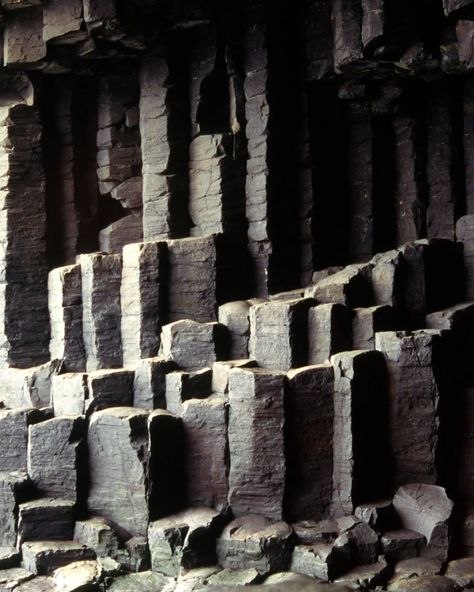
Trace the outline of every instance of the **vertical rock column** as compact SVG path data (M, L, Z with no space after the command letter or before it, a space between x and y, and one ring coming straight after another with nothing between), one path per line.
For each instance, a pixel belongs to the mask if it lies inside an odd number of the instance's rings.
M266 296L268 292L268 270L272 249L269 231L268 212L268 190L270 173L268 159L270 132L270 110L268 92L268 54L265 24L258 19L258 15L250 15L255 22L250 24L244 39L246 49L244 64L246 76L244 84L245 99L246 133L248 144L247 174L246 181L246 216L248 224L248 247L254 267L256 296Z
M336 354L330 359L334 370L334 423L333 446L333 478L331 511L335 516L353 513L353 507L361 503L387 496L389 455L386 433L386 396L385 383L386 377L383 357L376 351L357 350Z
M409 332L381 332L376 335L376 347L385 357L388 373L389 404L388 409L389 416L388 423L391 448L394 460L393 475L394 486L415 482L435 483L437 475L435 461L438 439L438 416L439 392L434 369L434 358L441 339L439 331L432 330Z
M395 139L395 211L396 221L395 225L397 246L421 238L423 230L426 224L426 207L421 196L420 175L421 159L417 145L417 134L416 123L413 118L401 113L395 116L393 122L393 128Z
M1 339L0 364L26 368L40 364L48 359L49 329L45 233L46 235L45 190L41 151L41 128L37 112L34 108L26 105L17 105L2 108L0 114L0 166L2 182L0 197L0 226L2 230L2 247L0 251L0 333Z
M120 287L122 271L122 257L118 255L107 255L100 253L80 255L82 283L83 317L83 333L87 371L91 371L105 368L114 368L122 366Z
M51 326L50 354L52 359L63 359L63 370L69 372L79 372L85 370L85 354L83 342L82 307L82 293L81 270L80 265L72 265L66 267L56 268L49 273L48 283L49 301L49 310Z
M474 153L474 80L468 77L465 81L463 100L463 117L464 133L463 133L465 161L465 181L466 203L466 214L474 214L474 160L468 156Z
M121 327L123 350L123 365L133 365L141 359L156 356L158 352L160 343L161 315L159 308L160 294L160 262L164 252L164 243L149 242L126 245L123 250L123 263L121 289Z
M145 240L183 236L186 225L187 217L184 210L187 204L187 162L182 157L183 139L182 120L186 118L181 95L175 91L179 87L171 75L169 65L165 57L159 54L151 54L144 59L140 72L140 125L143 168L143 231Z
M229 502L234 515L260 514L277 521L282 518L285 477L284 435L284 374L258 369L232 369L229 376L229 396L230 408L228 433L230 457L229 488Z

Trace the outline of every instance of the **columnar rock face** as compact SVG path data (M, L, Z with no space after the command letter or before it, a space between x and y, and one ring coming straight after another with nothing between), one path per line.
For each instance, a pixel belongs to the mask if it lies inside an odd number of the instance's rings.
M100 254L82 255L80 259L82 280L83 326L87 371L105 368L114 368L122 365L122 354L120 324L120 287L122 267L122 258L118 255L108 255Z
M80 264L55 269L49 273L48 287L49 295L49 307L51 323L51 330L50 353L52 358L63 359L63 369L72 372L79 372L85 369L85 355L82 335L83 331L82 316L82 293L81 270Z
M84 486L83 477L81 473L84 453L83 442L85 435L85 425L82 418L65 417L52 419L30 426L29 431L28 460L28 474L39 492L46 497L57 498L65 500L78 501L81 492L80 488Z
M216 321L217 308L216 295L216 243L214 237L205 237L203 238L187 239L167 241L168 263L168 317L171 322L176 320L187 319L202 322Z
M134 389L133 406L146 409L166 409L166 374L175 369L175 365L171 361L161 358L147 358L140 361L135 369L134 378Z
M334 374L332 366L328 365L310 366L290 371L288 375L288 391L286 397L286 426L285 430L287 466L286 499L288 500L286 511L293 520L319 519L324 516L330 503L332 493L331 486L333 470Z
M125 366L132 365L141 359L155 356L158 352L159 346L159 334L161 322L159 307L160 301L160 266L164 253L163 244L154 242L127 245L123 250L123 265L120 295L121 301L121 335L123 350L123 362Z
M185 440L186 501L188 505L197 506L210 506L222 511L227 507L228 487L227 414L227 404L225 398L219 395L214 395L206 399L192 399L184 403L182 416Z
M358 350L337 354L330 359L334 370L334 419L333 452L332 512L338 515L352 512L354 506L368 497L377 499L377 495L387 493L387 465L389 461L389 452L381 426L386 418L384 413L386 405L382 398L385 391L385 370L383 358L379 352ZM368 485L366 477L370 474L377 474L377 484ZM370 406L373 416L368 418L366 411Z
M109 519L119 527L132 535L146 535L148 523L146 465L148 451L147 412L125 407L118 407L101 411L92 415L87 436L88 440L90 467L90 487L88 499L88 507L91 512ZM124 513L124 508L131 510Z
M352 341L351 311L343 305L339 304L321 304L310 308L308 312L308 364L321 364L327 361L333 354L351 349Z
M436 456L438 440L438 427L439 423L438 408L440 395L436 377L437 350L440 346L441 335L437 330L424 330L411 333L401 332L383 332L376 335L376 347L385 357L388 373L388 394L389 434L394 463L394 481L396 485L415 482L434 483L436 479Z
M87 378L87 374L83 373L66 373L54 376L53 375L51 387L51 401L54 411L55 417L84 415L86 408L86 401L89 396Z
M253 512L276 520L282 517L285 476L284 437L284 374L263 370L251 369L232 369L229 378L229 443L230 461L229 484L229 501L233 514L238 516Z
M1 203L1 224L3 235L3 247L1 252L0 299L0 331L2 343L0 358L3 366L9 365L24 368L39 364L48 360L49 328L47 290L46 244L45 240L46 218L44 192L44 176L41 159L41 126L36 108L19 104L9 107L3 106L0 115L1 144L0 148L2 184ZM15 61L15 50L9 45L9 59ZM35 51L32 43L28 51Z
M308 318L308 310L314 302L310 299L299 299L301 300L276 301L255 305L250 310L250 330L249 353L251 358L255 359L260 366L273 370L285 371L305 364L308 356L308 338L307 334Z
M41 418L33 409L23 408L13 410L4 410L0 411L0 428L2 435L0 458L0 472L19 471L26 471L27 463L28 425Z
M25 496L28 480L26 473L18 471L0 472L0 515L1 519L0 540L2 547L14 547L16 544L16 531L18 504L25 501Z

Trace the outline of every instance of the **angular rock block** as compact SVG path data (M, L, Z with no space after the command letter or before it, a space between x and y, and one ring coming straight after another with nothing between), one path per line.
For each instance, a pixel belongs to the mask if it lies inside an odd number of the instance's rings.
M340 546L332 542L323 541L308 545L296 545L292 554L290 569L294 572L324 581L332 580L341 575L346 571L350 565L350 554L346 545Z
M444 489L438 486L418 483L404 485L397 490L393 500L394 507L404 528L417 532L424 536L427 542L427 546L421 550L421 556L432 559L447 560L449 549L449 524L454 505L452 501L448 498Z
M110 370L99 370L89 373L88 378L88 397L85 408L88 413L101 410L112 407L128 406L132 406L134 394L134 371L130 370L114 369Z
M310 366L288 372L288 387L286 395L286 414L285 443L287 463L286 484L286 514L292 520L321 519L330 505L332 492L333 456L333 431L334 409L333 401L334 393L334 373L332 365Z
M9 368L0 370L0 384L3 388L0 397L5 407L9 408L32 407L39 409L51 406L51 382L53 377L60 371L61 365L61 360L54 360L43 365L27 369L23 369Z
M74 530L74 501L45 498L23 503L19 505L18 518L18 546L20 547L25 541L39 541L68 540L72 538Z
M224 517L218 512L208 508L194 508L150 523L148 535L151 557L152 570L168 576L176 576L183 570L210 565L214 565L216 560L215 541L224 526Z
M102 516L118 527L133 535L145 535L148 525L148 509L147 498L148 488L146 463L148 454L148 436L147 423L148 415L147 411L124 407L117 407L96 412L91 416L88 435L90 486L88 500L89 511L94 515Z
M227 506L228 491L227 440L227 404L224 396L214 395L206 399L191 399L183 404L182 417L185 441L186 506L209 506L221 511L225 510Z
M378 531L379 532L385 532L393 528L397 521L391 498L383 501L361 504L355 508L354 515L359 519Z
M28 454L28 474L38 490L43 496L76 502L81 496L84 476L81 472L84 452L85 422L82 417L64 417L62 418L55 418L30 426L29 431Z
M52 359L63 359L63 371L72 372L80 372L85 370L85 354L83 341L82 310L82 291L81 268L79 264L57 268L49 272L48 283L48 297L51 329L50 352Z
M87 401L89 396L87 379L88 375L84 373L67 373L53 376L51 386L51 397L55 417L84 415Z
M200 322L211 322L216 320L217 307L216 296L216 248L215 237L209 237L180 239L167 241L168 287L168 318L170 322L185 319L189 319Z
M144 409L166 409L166 374L176 369L174 362L158 357L143 359L136 365L135 370L133 390L134 390L133 401L133 406Z
M146 537L133 537L126 542L125 547L128 554L128 558L127 567L130 571L139 572L145 571L150 569L150 554L148 542Z
M371 275L374 300L374 304L380 306L386 305L392 307L396 310L401 306L403 298L403 256L398 250L392 250L386 252L377 254L372 258L371 263L373 265Z
M51 574L54 570L69 564L79 561L95 559L95 554L93 550L73 541L38 541L36 542L24 542L21 548L23 559L23 564L25 568L34 574L40 575L45 574Z
M111 578L108 584L108 590L111 592L155 592L158 590L166 590L167 586L174 586L176 582L172 579L168 578L161 574L148 571L140 573L135 573L120 575L119 577Z
M394 465L393 470L393 478L396 485L419 481L424 482L436 482L436 470L435 458L437 449L439 420L438 415L439 393L436 375L437 353L441 345L440 332L435 330L411 332L384 332L376 334L376 348L384 354L388 375L388 409L390 430L389 434Z
M26 472L27 464L28 426L37 421L41 421L42 415L35 410L27 408L20 408L12 410L0 410L0 432L2 435L0 442L0 472L18 471L22 471Z
M234 570L241 570L254 569L262 576L277 572L286 571L289 567L293 544L291 529L285 522L273 522L259 515L249 515L237 518L227 525L218 539L216 544L218 562L222 567Z
M352 347L355 349L375 349L375 334L378 332L394 330L397 328L395 316L392 307L382 305L373 307L361 308L355 308L353 312L352 327Z
M254 512L275 520L281 519L283 508L283 497L285 481L284 429L284 374L260 369L232 369L229 378L229 401L230 405L228 433L230 460L229 485L229 502L233 513L236 517Z
M421 534L408 529L399 529L397 530L384 532L381 538L381 545L383 550L383 554L388 562L398 562L403 560L415 558L419 556L426 543L425 537Z
M180 320L166 325L162 328L161 339L160 356L173 362L179 367L185 369L195 369L212 366L215 361L227 358L226 327L217 322L201 323L190 320Z
M358 307L369 306L373 304L373 290L371 280L371 264L361 264L350 265L337 272L326 277L320 280L313 286L308 287L305 291L305 296L316 299L320 303L334 303L343 304L351 308Z
M334 583L351 589L360 589L373 588L384 583L389 575L389 569L386 561L382 557L376 562L371 564L358 566L345 573L344 575L334 580Z
M119 547L119 538L113 529L106 520L100 517L94 517L84 520L76 521L74 528L74 532L73 536L74 540L89 548L93 549L98 557L108 557L117 555Z
M229 359L243 359L248 358L249 354L250 318L250 303L247 301L236 301L223 304L218 309L218 321L227 327L229 338Z
M126 215L126 216L111 224L99 232L99 249L105 253L120 255L125 247L131 243L136 244L143 240L143 229L141 216L135 215Z
M164 255L165 244L157 242L148 242L126 245L123 250L123 263L121 289L121 329L123 352L123 362L125 366L135 364L141 359L156 356L159 350L160 338L161 314L159 309L161 285L162 281L160 269Z
M41 7L32 7L21 11L13 11L8 14L7 22L5 23L4 44L4 65L17 66L36 63L46 57L46 44L43 38L43 12Z
M102 253L80 255L79 262L81 266L83 313L83 335L86 358L86 364L87 372L105 368L114 368L122 366L120 289L122 270L122 258L118 255L106 255Z
M54 2L48 2L43 5L43 37L46 42L53 39L57 41L67 42L78 41L85 38L86 34L80 31L83 22L82 17L82 4L81 0L61 0Z
M257 367L257 363L253 360L245 359L235 360L213 362L212 371L212 392L227 395L228 391L229 373L234 368L246 368Z
M272 301L252 306L250 310L250 329L249 352L250 358L255 359L258 365L273 370L286 371L306 364L308 355L308 338L307 334L308 320L308 310L314 303L313 299L304 299L285 301Z
M343 305L339 304L323 304L309 308L308 315L308 364L313 365L326 363L331 356L342 351L347 351L352 349L352 336L351 313L350 309Z
M448 563L445 575L455 582L459 588L465 589L474 585L474 559L471 557L455 560Z
M27 499L29 486L29 480L26 473L18 471L4 472L0 473L0 547L15 547L17 536L17 520L16 518L19 504L23 502Z
M197 398L201 399L209 396L212 391L212 370L208 367L203 369L191 372L171 372L166 375L166 406L167 410L179 416L182 412L182 404L187 400Z
M383 356L374 351L358 350L337 354L330 359L334 370L334 400L333 477L332 512L336 515L351 514L354 506L366 499L384 497L389 486L389 474L387 469L390 457L385 431L386 383L386 372ZM372 474L377 474L377 483L370 479ZM370 419L367 414L367 409L371 409Z

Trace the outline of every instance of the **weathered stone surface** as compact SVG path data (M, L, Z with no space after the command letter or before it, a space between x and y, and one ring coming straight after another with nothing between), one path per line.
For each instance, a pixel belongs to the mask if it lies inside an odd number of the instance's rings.
M147 423L148 413L143 410L124 407L118 407L96 412L91 416L88 435L90 486L88 500L88 507L91 513L102 516L132 535L145 535L148 524L147 487L146 464L148 453L148 436ZM126 513L123 508L128 508Z
M377 492L383 495L387 477L383 470L388 456L383 430L377 433L377 421L374 417L379 417L378 422L383 422L384 410L385 367L383 358L378 352L361 350L337 354L330 359L334 370L334 412L332 506L332 511L337 515L352 513L353 507L368 496L377 498ZM368 474L378 474L378 482L368 485ZM372 408L371 420L368 421L366 410Z
M434 575L430 576L424 576L407 579L402 579L391 584L387 589L391 592L453 592L456 588L454 581L447 577L439 575Z
M393 479L396 485L417 481L426 482L434 482L436 478L435 458L438 438L438 414L439 392L435 374L437 350L440 346L440 332L435 330L412 332L384 332L376 334L376 348L384 354L388 375L388 410L390 425L389 435L394 465Z
M26 541L63 540L68 540L72 538L74 527L74 501L45 498L40 499L20 504L18 510L18 547L21 547L22 543Z
M150 547L152 570L170 576L177 576L180 571L215 564L215 540L224 525L223 516L216 511L208 508L194 508L150 523L148 531L148 538Z
M438 575L441 571L443 564L441 560L418 557L417 558L407 559L398 562L394 568L393 580L404 579L410 579L414 577L420 577L425 576Z
M258 582L260 578L258 571L254 568L240 569L238 570L226 568L211 576L208 580L209 585L237 585L244 586Z
M0 473L0 547L14 547L16 543L17 512L18 504L22 502L27 498L29 482L27 474L19 471L5 472Z
M33 578L33 574L29 571L25 569L21 568L8 568L0 571L0 585L5 586L5 589L11 589L15 587L19 587L23 582L26 582L32 578Z
M2 436L0 443L0 472L17 471L26 471L27 467L28 426L36 421L41 421L41 415L34 410L27 408L20 408L12 410L0 410L0 432Z
M49 310L51 325L51 337L49 349L52 359L63 359L63 371L78 372L85 370L85 354L82 334L83 330L82 321L82 292L81 269L79 264L57 268L51 271L48 278Z
M83 441L85 437L85 421L80 417L64 417L62 418L55 418L30 426L29 431L28 458L28 474L39 492L44 496L77 502L82 492L81 487L83 487L81 469L84 454Z
M258 369L232 369L229 378L229 399L230 405L228 434L230 458L229 487L229 503L235 516L244 515L253 512L276 520L281 519L285 478L284 437L284 374Z
M448 534L450 517L453 509L453 502L448 498L444 489L438 486L423 484L409 484L399 488L396 493L393 502L396 511L400 518L403 527L422 534L426 538L427 546L421 550L421 555L428 558L438 559L445 561L448 555L449 538Z
M248 347L250 332L250 305L249 301L236 301L223 304L218 309L218 320L227 327L229 338L229 355L231 359L243 359L249 357L249 347Z
M123 250L123 263L121 289L121 330L123 350L123 365L133 365L142 358L149 358L157 355L160 342L160 334L161 316L159 307L161 287L161 278L160 265L164 256L164 244L156 242L143 243L126 245Z
M106 520L100 517L95 517L84 520L76 521L74 528L74 540L94 550L98 557L108 557L116 554L119 547L119 540L117 535L113 529Z
M46 46L43 36L43 9L33 7L19 12L12 12L8 14L8 19L6 23L4 37L4 61L5 65L20 65L31 64L40 60L46 57Z
M100 253L81 255L79 259L82 277L83 327L83 333L87 370L91 371L106 368L113 368L122 366L122 354L120 330L120 288L122 268L122 258L118 255L107 255Z
M43 5L43 37L46 42L53 39L57 42L60 40L66 42L73 40L78 40L82 37L79 33L82 23L82 4L81 0L74 0L71 2L68 0L63 0L55 1L47 0Z
M163 588L163 592L192 592L202 590L203 586L209 583L210 578L222 571L219 566L210 566L206 567L196 568L184 571L178 576L177 580L174 579Z
M351 310L340 304L322 304L310 308L308 312L308 364L322 364L328 361L331 356L342 351L349 351L352 347L352 341Z
M0 569L1 571L13 568L19 566L21 557L19 550L15 547L0 547Z
M189 319L200 322L211 322L216 320L217 307L216 298L216 245L214 237L202 237L167 241L168 265L168 317L170 322L185 319Z
M102 579L102 569L98 561L86 560L84 561L78 561L65 566L57 568L54 572L52 577L55 584L61 592L80 592L84 589L92 591L99 590L99 584Z
M391 499L364 504L361 504L355 508L354 515L359 519L378 531L379 532L387 531L396 521L395 513Z
M95 555L94 551L76 542L70 541L41 541L37 542L24 542L21 548L24 568L37 575L50 574L56 569L78 561L89 560L95 559Z
M127 569L133 572L140 572L150 570L150 554L148 542L146 537L136 536L131 538L126 542L125 547L128 554Z
M2 394L2 399L4 406L10 408L27 407L42 408L49 407L51 403L51 382L53 377L60 371L61 365L61 360L54 360L40 366L22 370L24 369L9 368L0 370L0 383L3 387Z
M294 549L292 556L291 567L292 571L299 573L325 581L331 580L343 573L350 567L350 554L347 545L335 545L334 542L320 542L312 545L297 545Z
M136 365L135 370L133 390L133 406L145 409L166 409L166 374L175 369L175 364L169 360L158 357L156 358L147 358L142 360Z
M201 323L190 320L181 320L166 325L162 328L161 339L160 356L171 360L179 367L185 369L194 369L211 366L217 360L227 358L226 335L226 327L217 322L207 323Z
M63 374L52 376L51 389L51 396L55 417L84 415L86 407L86 401L89 397L88 386L88 375L84 373L67 373Z
M308 317L308 311L314 300L304 299L284 301L272 301L252 306L250 310L250 329L249 352L251 358L256 360L259 366L273 370L286 371L306 364L308 355L307 335Z
M335 584L340 584L356 590L367 588L372 588L379 584L383 584L387 577L388 573L387 564L384 559L380 559L378 562L367 565L362 565L352 569L339 578L335 580Z
M178 415L182 414L182 404L187 400L197 398L204 398L209 396L212 391L212 370L209 368L204 368L200 370L188 372L177 371L168 373L165 378L166 384L166 390L165 394L167 410Z
M365 308L355 308L353 312L352 327L352 345L354 349L375 349L375 334L378 332L394 330L397 326L395 315L391 306L377 306Z
M137 215L127 215L104 228L99 234L99 249L104 252L110 254L120 255L125 247L131 243L140 243L143 239L143 229L141 216Z
M464 558L448 562L445 575L455 582L460 588L470 587L474 586L474 558Z
M225 398L216 394L206 399L192 399L184 403L182 416L184 431L185 443L186 505L191 506L209 506L221 511L226 509L228 502L228 463L227 440L227 404Z
M109 370L99 370L89 373L87 380L88 390L88 396L85 407L88 413L101 410L106 408L122 406L132 406L134 394L134 371L130 370L114 369Z
M288 388L286 396L286 414L285 443L287 463L286 486L286 511L291 520L321 519L331 502L333 465L334 373L332 366L328 365L310 366L290 371L288 375Z
M292 549L291 530L287 524L283 522L273 523L262 516L254 515L248 515L236 519L226 526L217 542L217 554L219 563L223 568L238 569L255 569L261 576L288 569Z
M401 306L403 293L403 281L402 256L400 252L396 250L386 252L376 255L372 258L371 263L373 265L371 274L374 304L380 306L384 305L391 306L396 310Z
M111 592L157 592L165 589L165 585L174 581L166 577L162 574L149 571L144 572L128 574L112 579L108 582L107 589Z

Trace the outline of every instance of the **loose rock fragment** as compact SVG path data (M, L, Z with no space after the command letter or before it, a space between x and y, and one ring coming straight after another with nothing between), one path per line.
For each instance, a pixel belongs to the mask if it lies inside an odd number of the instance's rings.
M228 524L217 541L217 554L219 563L222 567L232 569L254 569L261 575L267 575L275 572L287 570L289 566L292 548L291 530L287 524L283 522L273 523L262 516L254 515L248 515L236 519Z
M219 512L206 508L195 508L150 523L148 534L152 566L152 570L170 576L177 576L180 571L215 564L215 540L224 525L223 517Z
M79 561L96 559L94 551L76 542L70 541L43 541L41 542L26 542L21 546L24 567L33 573L39 575L50 574L57 568Z
M61 592L80 592L84 590L94 592L99 590L99 584L102 579L102 569L100 565L97 561L87 560L75 562L65 566L57 568L54 572L52 578L55 584Z
M117 553L119 546L119 540L117 535L113 529L106 520L100 517L94 517L86 520L76 521L74 529L74 540L94 550L98 557L104 557L113 556Z

